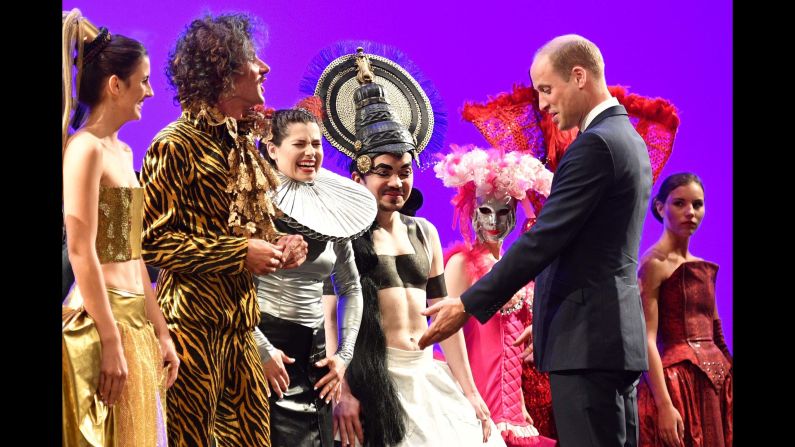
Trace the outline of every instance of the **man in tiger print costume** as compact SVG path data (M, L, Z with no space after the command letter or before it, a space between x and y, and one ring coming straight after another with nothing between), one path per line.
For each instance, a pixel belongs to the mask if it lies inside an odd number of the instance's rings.
M166 318L181 361L180 374L167 396L168 443L172 446L225 446L270 446L269 413L265 381L253 335L260 318L252 275L298 266L306 257L306 243L298 236L284 236L276 231L272 219L274 212L265 192L276 183L268 164L261 161L242 117L254 106L264 104L263 83L269 67L255 55L251 20L241 13L197 18L185 29L171 53L167 72L183 114L156 135L146 154L140 177L145 188L143 252L144 261L162 269L158 279L157 298Z

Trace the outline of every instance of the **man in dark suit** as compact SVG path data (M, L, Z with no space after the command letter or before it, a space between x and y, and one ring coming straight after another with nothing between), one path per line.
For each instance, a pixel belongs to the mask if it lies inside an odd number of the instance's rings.
M636 278L639 242L652 183L652 172L645 144L630 122L624 107L609 93L604 76L604 63L598 47L581 36L567 35L550 40L536 54L529 74L539 95L539 107L549 113L561 131L578 127L582 132L564 153L553 180L551 193L533 228L521 236L489 273L467 290L460 299L450 298L427 309L424 314L437 316L419 343L421 348L446 337L462 326L471 314L484 324L519 288L536 278L533 325L517 339L517 344L528 340L532 330L533 346L526 349L525 355L534 354L538 369L550 372L553 409L561 446L637 446L637 383L642 371L648 369L644 319Z

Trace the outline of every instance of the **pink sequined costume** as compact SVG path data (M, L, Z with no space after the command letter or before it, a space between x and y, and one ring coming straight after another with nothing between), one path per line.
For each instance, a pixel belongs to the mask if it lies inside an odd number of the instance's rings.
M534 284L530 283L517 293L518 302L509 308L497 313L484 326L471 318L463 328L467 347L467 351L474 380L480 393L490 410L492 419L500 430L504 440L508 446L552 446L556 444L554 440L540 435L524 419L522 408L522 347L513 347L513 343L523 330L532 305L533 288ZM445 262L456 253L460 253L466 258L467 272L471 284L487 273L496 261L490 254L488 248L480 244L467 248L467 244L459 243L445 253ZM531 413L537 428L536 416ZM550 388L547 379L546 388ZM551 418L551 406L548 411Z
M526 214L532 216L549 193L552 175L535 157L528 153L454 146L451 152L434 167L437 176L449 187L457 187L457 193L452 202L455 207L455 219L465 240L445 253L446 270L464 268L463 276L468 287L489 272L497 261L490 250L501 246L503 239L514 228L517 203L522 203ZM476 386L507 446L554 446L557 441L540 435L538 430L524 417L522 386L522 358L523 346L512 346L524 329L527 316L531 311L534 284L532 282L517 292L509 302L484 325L472 318L463 328L469 361ZM452 267L447 262L456 255L464 257ZM499 214L503 217L499 224L494 216ZM470 222L474 225L477 240L473 234Z

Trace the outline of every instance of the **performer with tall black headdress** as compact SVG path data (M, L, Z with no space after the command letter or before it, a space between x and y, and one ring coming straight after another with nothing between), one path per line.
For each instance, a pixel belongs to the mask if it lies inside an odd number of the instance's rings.
M449 367L433 359L432 348L421 350L416 342L429 324L421 314L426 305L446 298L442 249L436 228L426 219L399 214L412 193L414 161L428 161L429 150L440 149L445 120L439 109L431 106L437 97L428 83L421 83L403 67L412 65L395 51L375 44L353 51L342 44L339 58L326 51L312 67L325 67L311 92L320 97L324 106L324 134L333 146L349 157L351 177L369 190L376 199L378 210L373 226L353 243L356 262L361 278L364 301L364 310L354 357L347 370L341 401L335 409L335 418L344 443L359 441L368 446L401 445L504 445L475 386L467 359L461 332L442 343Z

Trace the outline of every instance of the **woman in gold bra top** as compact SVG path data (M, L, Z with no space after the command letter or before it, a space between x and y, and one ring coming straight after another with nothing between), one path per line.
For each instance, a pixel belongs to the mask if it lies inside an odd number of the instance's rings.
M119 128L128 121L140 119L143 101L153 95L149 80L150 62L140 42L95 27L82 16L78 9L63 13L63 185L63 202L69 256L76 278L76 285L64 304L62 330L63 446L165 446L165 389L175 381L179 362L162 313L155 300L146 268L141 258L142 191L134 174L131 148L118 139ZM77 132L67 139L69 122Z

